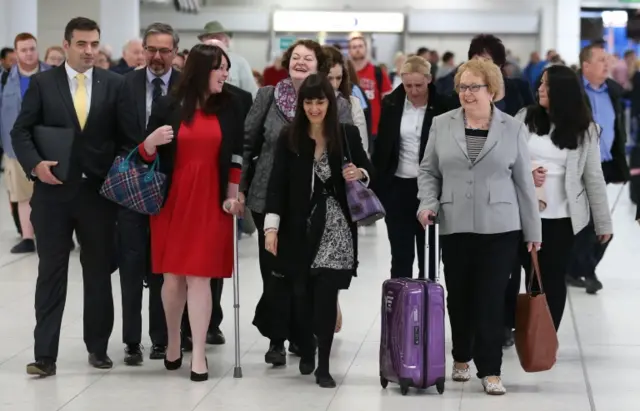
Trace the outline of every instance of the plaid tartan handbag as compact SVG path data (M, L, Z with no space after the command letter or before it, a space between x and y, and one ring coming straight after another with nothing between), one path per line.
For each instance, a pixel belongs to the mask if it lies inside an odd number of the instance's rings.
M100 192L102 196L124 207L145 215L154 215L159 213L164 200L166 175L158 171L159 167L159 156L157 156L151 165L144 163L139 157L138 148L134 148L126 157L118 156L109 171Z
M352 221L362 225L369 225L385 217L386 212L381 202L373 191L366 186L362 181L345 181L346 192L346 196ZM350 147L346 135L346 131L343 125L345 146L348 154L349 161L353 163Z

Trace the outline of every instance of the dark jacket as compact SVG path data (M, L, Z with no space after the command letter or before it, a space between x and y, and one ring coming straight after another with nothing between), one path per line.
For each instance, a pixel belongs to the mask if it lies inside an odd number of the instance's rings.
M397 170L400 153L400 129L406 98L404 87L398 87L383 99L382 104L378 135L375 142L375 148L373 152L372 163L376 172L376 182L374 188L379 196L384 197L384 193L393 182L394 176ZM428 105L422 125L419 158L421 162L425 150L433 118L448 111L448 105L446 101L436 90L436 85L429 84L428 93Z
M615 135L611 151L615 173L606 183L622 183L630 180L630 173L627 161L625 148L627 139L625 120L625 106L623 100L624 89L618 83L611 79L607 79L606 82L609 96L615 112L615 118L614 131ZM579 74L582 84L582 75L580 71ZM587 104L590 105L590 101L587 97Z
M244 118L246 113L240 98L232 93L228 93L229 100L217 114L222 134L222 142L218 159L219 177L219 184L221 204L226 200L230 168L241 168L242 149L244 134ZM181 103L172 95L168 95L159 98L154 104L147 128L147 134L164 125L172 126L175 138L170 143L158 147L158 152L161 172L167 175L167 181L165 187L165 201L170 190L177 151L179 149L180 129L182 122Z
M311 263L307 237L307 220L311 212L311 189L315 144L310 138L303 138L297 154L291 150L285 128L277 142L275 158L267 193L265 212L280 215L278 242L278 260L284 275L292 273L301 274L309 271ZM342 175L342 166L347 160L346 149L343 142L342 152L331 154L329 160L332 173L333 186L337 198L348 221L350 221L350 214L347 202L345 181ZM353 158L351 160L357 167L365 169L373 180L371 165L363 148L359 132L356 126L345 125L346 137ZM350 223L354 245L354 261L356 262L353 274L355 277L357 268L357 223Z

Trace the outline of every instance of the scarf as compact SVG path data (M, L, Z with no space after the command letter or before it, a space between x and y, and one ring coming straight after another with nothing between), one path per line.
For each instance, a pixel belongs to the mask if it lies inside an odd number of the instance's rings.
M287 119L290 123L294 119L296 111L297 101L297 97L295 89L290 78L287 78L277 83L275 87L274 94L274 99L276 106Z

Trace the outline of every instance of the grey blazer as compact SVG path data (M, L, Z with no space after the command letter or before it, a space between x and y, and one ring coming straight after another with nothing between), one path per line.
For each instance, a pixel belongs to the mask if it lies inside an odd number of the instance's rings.
M541 242L541 222L531 170L531 163L526 140L527 132L523 123L495 108L484 147L473 164L468 157L462 107L434 118L418 178L420 206L418 212L429 210L436 212L440 226L440 233L444 235L458 233L494 234L522 230L525 242Z
M613 230L611 214L609 207L605 181L602 170L599 145L599 127L593 123L589 128L581 145L575 150L568 150L567 157L565 180L565 188L569 204L569 211L574 233L576 234L586 227L592 214L597 235L612 234ZM524 121L526 114L525 108L516 115L516 119ZM527 131L527 142L533 134Z
M274 102L275 86L267 86L259 89L255 100L245 120L245 133L242 175L240 189L243 193L248 189L246 204L249 209L255 212L263 213L266 203L266 196L278 139L283 128L290 123ZM345 98L339 96L337 104L340 123L353 124L350 105ZM247 174L248 167L256 161L254 175L248 188ZM259 153L254 152L259 147Z

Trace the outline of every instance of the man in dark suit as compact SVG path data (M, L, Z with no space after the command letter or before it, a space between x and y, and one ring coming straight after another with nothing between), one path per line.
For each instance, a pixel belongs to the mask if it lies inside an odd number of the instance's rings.
M209 328L207 335L207 344L218 345L225 344L226 340L220 328L223 318L223 311L221 305L221 300L224 279L213 279L210 281L212 294L212 313ZM253 103L253 97L249 92L225 82L223 88L238 96L242 103L243 111L243 117L246 117ZM182 326L183 330L183 347L187 352L190 348L190 344L191 332L188 317L188 311L185 309L183 316Z
M35 180L31 216L38 242L39 265L35 296L36 323L35 332L35 362L27 365L27 374L42 376L55 376L61 324L66 299L70 245L74 229L82 245L81 258L84 294L83 331L85 344L89 354L89 362L94 368L109 369L113 364L107 353L108 343L113 328L114 312L111 283L112 264L117 205L100 196L99 190L117 154L130 150L136 143L135 134L136 127L129 94L123 76L93 67L100 44L100 29L96 22L80 16L71 20L65 28L63 44L67 54L66 64L34 76L24 98L21 111L11 133L15 153L25 172ZM41 156L34 137L34 130L41 126L74 132L75 136L71 152L67 178L61 181L54 175L56 162Z
M161 295L163 275L152 275L150 261L149 217L123 207L118 207L118 234L120 278L122 299L123 339L125 346L125 365L140 365L143 361L141 341L142 333L142 315L143 285L145 280L149 288L149 333L152 344L150 359L164 359L167 345L167 330ZM143 37L143 45L146 62L146 68L128 72L125 76L127 87L131 92L134 105L133 110L137 118L135 134L140 144L146 136L146 129L153 102L159 97L167 94L178 81L179 73L172 69L172 62L177 52L179 37L171 26L161 23L153 23L147 28Z

